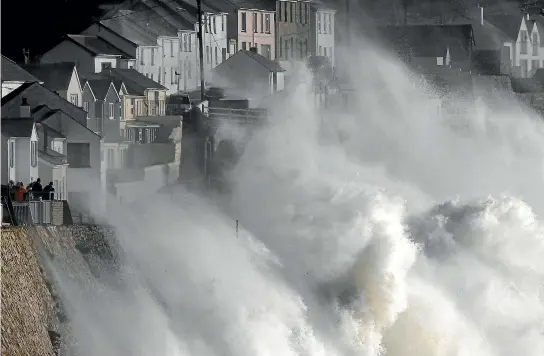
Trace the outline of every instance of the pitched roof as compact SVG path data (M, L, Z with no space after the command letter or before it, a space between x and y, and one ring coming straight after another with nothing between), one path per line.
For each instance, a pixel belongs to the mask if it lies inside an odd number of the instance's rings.
M1 125L2 133L9 137L25 137L30 138L35 124L34 119L30 118L20 118L16 117L18 118L1 119Z
M67 90L69 86L75 66L75 63L71 62L62 62L58 63L50 63L36 64L22 65L23 68L43 82L43 85L51 90L56 91Z
M26 82L36 82L40 80L34 76L16 63L3 55L2 54L1 69L1 82L7 81Z
M23 85L2 98L2 109L1 113L2 117L6 117L18 115L20 108L20 98L25 97L29 105L34 108L42 105L46 105L51 108L61 110L74 119L79 122L86 125L86 112L81 108L74 105L54 92L39 83L35 82L27 85Z
M131 56L99 36L77 35L67 35L67 39L71 41L89 52L94 55L105 55L118 56L129 59L133 56Z
M519 32L523 16L520 14L513 14L511 15L495 15L485 16L485 20L500 30L508 39L513 40L517 39Z
M130 18L126 18L125 15L108 19L102 20L98 23L107 30L109 29L118 35L130 41L139 46L157 46L157 36L139 25L137 22Z
M247 50L243 50L238 52L246 55L255 61L269 69L272 72L284 72L285 70L278 63L252 51Z
M67 159L65 155L52 150L48 148L47 150L39 150L38 153L38 157L54 165L62 165L67 163Z
M104 100L112 84L111 80L110 80L106 78L102 78L100 79L88 79L87 82L96 100Z
M445 51L446 46L450 51L451 58L455 60L464 59L468 58L470 42L473 38L472 24L461 24L459 25L418 25L396 26L388 26L378 27L377 32L383 41L397 51L405 55L416 57L429 57L438 56Z
M122 80L126 87L129 95L145 95L145 90L151 89L166 90L167 88L149 78L133 69L108 68L103 70L101 74L108 77L113 77Z

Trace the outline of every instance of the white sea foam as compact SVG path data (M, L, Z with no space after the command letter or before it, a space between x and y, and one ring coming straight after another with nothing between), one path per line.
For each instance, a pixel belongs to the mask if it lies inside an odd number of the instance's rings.
M70 305L74 336L82 341L77 351L83 355L114 354L123 355L293 355L438 356L463 355L495 356L544 354L542 283L544 279L544 244L542 220L534 212L542 212L544 137L541 123L517 110L495 112L492 106L472 109L454 119L437 117L432 102L416 89L406 70L396 62L374 54L357 57L359 68L381 68L373 73L354 71L351 79L357 88L354 104L341 110L318 112L310 95L309 73L300 72L301 84L283 105L272 111L271 125L254 134L230 178L234 185L232 199L219 210L212 201L183 193L116 214L112 222L117 225L125 263L123 286L117 291L82 291L60 276L63 297ZM240 235L235 235L235 218L241 221ZM377 82L386 89L377 91Z

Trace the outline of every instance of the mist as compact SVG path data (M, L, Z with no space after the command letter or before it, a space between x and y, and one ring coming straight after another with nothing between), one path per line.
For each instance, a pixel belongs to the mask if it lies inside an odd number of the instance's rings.
M542 283L544 279L542 209L544 131L539 117L502 96L472 103L463 92L443 99L463 109L458 115L437 115L438 92L417 80L416 74L382 50L361 44L358 51L343 52L354 92L348 104L316 109L311 73L300 66L292 94L269 112L268 125L253 133L246 144L242 135L230 135L244 141L243 155L228 176L232 191L228 196L205 196L183 190L131 207L120 207L110 216L122 254L122 267L113 280L109 276L91 283L69 273L54 261L49 261L71 324L72 350L77 355L343 355L540 355L544 354ZM241 222L237 233L235 221Z

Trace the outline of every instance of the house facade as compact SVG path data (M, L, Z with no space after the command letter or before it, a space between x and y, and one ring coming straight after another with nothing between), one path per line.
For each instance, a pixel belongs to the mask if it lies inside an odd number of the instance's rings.
M67 35L61 42L42 55L40 59L40 63L56 63L70 61L75 62L80 73L98 73L107 68L134 68L136 59L131 56L104 39L98 36L78 35Z
M197 34L196 30L180 30L178 33L179 42L180 46L179 51L179 68L178 72L179 82L179 91L186 92L196 89L200 85L199 66Z
M211 82L212 70L214 68L228 58L227 18L227 13L212 13L208 12L203 14L202 19L204 32L203 33L204 70L205 82ZM198 30L198 22L196 26Z
M275 22L276 26L276 58L287 61L290 60L301 60L307 57L311 50L310 45L313 33L312 32L315 27L315 20L312 25L311 16L311 3L307 1L280 0L276 2L276 11L277 17Z
M35 124L33 119L28 117L16 117L14 118L4 118L1 120L2 152L2 184L6 184L11 180L15 182L22 182L26 185L34 181L39 177L38 168L38 137Z
M87 112L88 116L88 127L103 138L105 142L118 142L121 138L120 134L121 102L121 98L112 81L106 78L102 79L93 79L87 80L84 89L84 108Z
M53 182L53 186L55 190L55 199L64 200L68 200L67 191L67 183L68 161L66 156L67 148L67 139L63 134L51 128L45 122L40 122L37 128L38 136L38 169L41 180L46 183Z
M276 58L276 33L275 18L276 14L275 9L238 8L227 16L227 32L229 40L232 39L235 41L236 45L235 51L244 50L249 50L256 47L258 53L267 58L272 59Z
M32 74L42 82L44 86L53 91L73 104L80 107L82 106L82 87L76 65L74 62L61 62L59 63L48 63L23 65L23 68L27 71Z
M310 49L310 53L313 55L327 57L334 69L335 65L335 10L319 8L313 8L311 15L311 28Z
M218 83L222 87L228 88L231 93L255 100L259 100L266 96L284 89L285 83L284 74L285 70L274 61L267 58L253 51L245 51L241 50L214 69L214 83Z

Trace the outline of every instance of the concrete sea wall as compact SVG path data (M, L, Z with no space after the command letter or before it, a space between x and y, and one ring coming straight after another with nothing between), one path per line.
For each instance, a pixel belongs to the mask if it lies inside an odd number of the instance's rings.
M1 236L1 355L43 355L66 355L71 341L69 337L70 324L65 312L47 262L52 261L70 275L94 283L100 266L114 267L118 258L111 246L112 229L100 226L82 225L73 226L43 226L28 228L15 227L2 229Z

